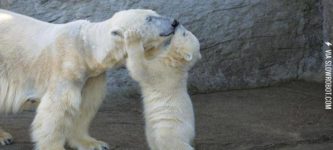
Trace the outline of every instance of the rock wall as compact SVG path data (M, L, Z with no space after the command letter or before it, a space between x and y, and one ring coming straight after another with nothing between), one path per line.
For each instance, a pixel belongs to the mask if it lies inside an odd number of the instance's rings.
M191 92L207 92L219 90L246 88L265 86L284 81L299 79L320 80L320 67L322 63L321 52L323 33L322 1L314 0L205 0L200 1L190 0L172 0L168 1L160 0L151 1L147 0L125 0L119 1L111 0L9 0L0 0L0 8L10 10L40 19L48 22L61 23L79 19L85 19L93 21L100 21L111 17L114 12L125 9L136 8L145 8L152 9L161 14L176 18L197 36L201 43L201 51L204 58L190 71L189 86ZM137 92L138 86L128 76L125 68L109 71L109 92L111 96L122 95L130 95ZM326 3L333 3L329 0L322 0ZM331 30L326 23L325 30ZM332 18L331 12L325 13ZM331 22L326 18L325 23Z
M323 6L323 37L324 41L328 41L332 43L333 43L333 1L331 0L323 0L322 4ZM324 44L323 49L326 50L330 48L326 47L328 46Z
M323 6L323 27L324 39L325 41L329 41L333 43L333 1L331 0L323 0L322 4Z
M323 64L323 60L322 45L324 44L323 39L323 16L322 14L323 10L322 3L319 1L308 0L304 0L305 7L303 8L304 16L303 34L305 39L303 59L301 61L298 72L299 75L298 78L313 81L321 81L324 79L322 75L323 67L322 62Z

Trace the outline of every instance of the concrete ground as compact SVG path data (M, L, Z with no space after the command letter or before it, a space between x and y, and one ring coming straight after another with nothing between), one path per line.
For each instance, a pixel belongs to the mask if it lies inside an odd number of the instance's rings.
M247 90L237 90L207 94L192 95L196 117L196 132L195 146L197 150L333 150L333 111L324 110L323 92L323 86L320 84L300 82L292 82L273 87ZM96 117L91 129L92 135L109 143L114 149L121 150L148 150L144 136L142 111L140 99L136 99L128 99L121 102L112 102L112 100L107 101ZM18 115L13 115L0 118L0 125L12 133L15 138L15 144L8 146L0 147L1 150L28 150L33 148L29 138L29 124L31 123L34 113L32 112L24 112Z

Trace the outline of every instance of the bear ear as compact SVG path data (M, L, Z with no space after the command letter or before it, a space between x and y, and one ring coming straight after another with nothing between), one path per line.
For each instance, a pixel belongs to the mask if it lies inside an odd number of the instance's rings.
M113 38L115 38L115 39L120 41L124 39L124 34L122 33L124 33L122 29L118 28L112 28L110 33Z
M183 56L186 61L191 61L193 56L192 55L191 53L185 53L184 56Z

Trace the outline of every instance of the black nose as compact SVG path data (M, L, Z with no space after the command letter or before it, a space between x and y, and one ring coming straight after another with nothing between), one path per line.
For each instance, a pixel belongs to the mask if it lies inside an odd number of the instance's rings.
M176 20L175 19L172 23L172 27L176 28L179 24L180 23Z

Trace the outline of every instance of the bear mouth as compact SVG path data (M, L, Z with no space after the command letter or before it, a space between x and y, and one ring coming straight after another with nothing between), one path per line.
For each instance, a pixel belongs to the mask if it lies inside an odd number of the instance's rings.
M172 35L176 32L175 31L176 30L171 31L160 33L160 36L165 37Z
M171 27L167 29L167 31L160 33L160 36L165 37L172 35L173 35L177 32L178 28L182 25L178 25L177 23L177 26L171 26Z

